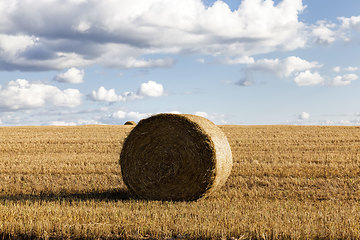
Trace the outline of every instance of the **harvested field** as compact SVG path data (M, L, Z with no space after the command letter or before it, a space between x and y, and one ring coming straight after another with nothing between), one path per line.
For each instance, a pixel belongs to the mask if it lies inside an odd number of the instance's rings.
M134 239L143 238L180 238L297 239L301 238L320 239L360 239L360 127L278 126L221 126L228 138L233 154L233 169L227 182L219 191L209 198L194 202L167 202L138 200L130 196L122 180L119 159L122 143L133 127L125 126L80 126L76 127L0 127L0 238L120 238Z

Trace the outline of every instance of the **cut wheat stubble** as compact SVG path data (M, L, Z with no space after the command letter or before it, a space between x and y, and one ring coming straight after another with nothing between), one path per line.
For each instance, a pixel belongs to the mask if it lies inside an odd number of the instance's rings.
M140 121L125 140L120 157L120 163L123 180L131 192L141 198L152 200L171 200L175 201L182 200L194 200L208 196L212 193L220 188L225 182L230 174L232 166L232 156L230 146L226 137L222 130L209 120L199 116L184 114L159 114Z

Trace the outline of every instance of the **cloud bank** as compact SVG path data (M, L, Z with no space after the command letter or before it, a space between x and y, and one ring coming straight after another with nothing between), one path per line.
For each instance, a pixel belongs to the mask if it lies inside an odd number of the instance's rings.
M304 8L301 0L284 0L275 5L273 1L253 0L243 0L238 9L232 11L227 4L221 1L217 1L211 6L205 6L201 0L174 0L170 1L156 0L126 0L120 1L112 0L104 1L84 0L80 1L72 0L41 0L35 1L15 0L1 2L0 11L0 66L2 70L61 70L72 67L80 67L92 64L99 64L110 67L134 68L155 67L168 67L174 64L174 60L168 57L153 57L157 54L165 54L190 53L217 56L233 56L240 60L245 56L266 53L279 50L292 50L304 47L307 42L304 24L298 20L298 16Z

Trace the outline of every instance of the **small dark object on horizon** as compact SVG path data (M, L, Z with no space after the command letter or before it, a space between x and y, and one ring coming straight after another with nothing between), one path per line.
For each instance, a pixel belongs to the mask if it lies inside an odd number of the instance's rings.
M135 125L137 124L133 121L127 121L127 123L126 121L124 125Z

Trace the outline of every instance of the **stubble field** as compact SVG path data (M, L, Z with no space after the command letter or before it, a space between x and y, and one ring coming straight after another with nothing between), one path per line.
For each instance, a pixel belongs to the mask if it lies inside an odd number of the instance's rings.
M207 238L222 239L360 239L360 127L278 126L220 126L227 136L232 149L234 164L232 172L225 186L211 197L194 202L167 202L138 200L128 193L122 181L120 167L118 162L122 144L133 126L79 126L75 127L0 127L0 238L73 238L182 239Z

